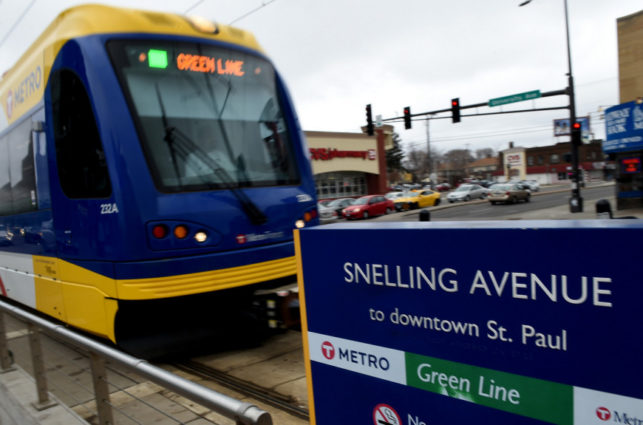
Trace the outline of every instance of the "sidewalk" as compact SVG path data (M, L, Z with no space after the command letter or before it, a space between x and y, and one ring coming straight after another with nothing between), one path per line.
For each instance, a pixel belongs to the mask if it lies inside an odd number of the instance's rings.
M583 212L575 213L570 212L570 205L564 205L551 208L527 212L510 216L506 219L513 220L519 219L526 220L530 220L534 219L543 220L576 220L599 219L596 212L596 201L592 200L584 204ZM612 219L627 218L643 218L643 208L639 209L631 209L619 211L615 211L616 201L614 197L606 198L610 203L612 210Z

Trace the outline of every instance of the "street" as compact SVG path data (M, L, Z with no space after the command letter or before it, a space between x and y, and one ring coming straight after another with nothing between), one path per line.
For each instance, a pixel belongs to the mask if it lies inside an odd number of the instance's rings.
M529 213L529 219L547 219L546 215L538 216L537 211L568 205L568 200L570 196L570 190L563 190L559 186L558 190L549 192L544 190L533 195L530 202L526 202L515 204L505 204L492 205L487 201L476 201L451 204L443 205L433 208L429 208L431 221L493 220L520 219L519 215ZM604 186L590 186L583 189L581 193L584 200L585 211L594 211L596 199L608 199L614 196L614 185L608 185ZM382 216L374 219L384 221L419 221L419 211L413 211Z

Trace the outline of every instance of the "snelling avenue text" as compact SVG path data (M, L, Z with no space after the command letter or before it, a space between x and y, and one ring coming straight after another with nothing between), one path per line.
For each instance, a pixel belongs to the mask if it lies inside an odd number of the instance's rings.
M527 272L483 270L478 269L464 281L469 282L467 291L469 295L485 295L491 297L510 297L514 299L533 301L540 300L556 303L560 302L572 305L590 304L596 307L613 307L612 296L612 281L611 277L558 274L545 275ZM444 268L345 262L343 265L344 281L349 284L371 287L385 287L407 290L456 293L461 291L461 280L456 269L448 267Z

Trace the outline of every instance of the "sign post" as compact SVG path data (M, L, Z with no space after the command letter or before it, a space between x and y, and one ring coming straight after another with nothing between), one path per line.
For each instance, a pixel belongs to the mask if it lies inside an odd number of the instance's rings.
M643 223L614 220L584 221L468 222L464 225L444 222L335 224L296 231L303 333L313 425L336 425L339 411L345 424L514 424L605 425L605 417L620 418L620 423L643 423L643 338L639 304L643 296L639 263L640 241L643 237ZM470 247L485 246L471 255Z

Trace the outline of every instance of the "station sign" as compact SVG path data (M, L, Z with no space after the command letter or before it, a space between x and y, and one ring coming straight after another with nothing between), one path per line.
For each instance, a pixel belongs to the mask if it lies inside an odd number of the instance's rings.
M643 423L643 323L639 307L643 292L639 263L643 223L631 220L570 221L367 223L340 223L295 231L311 421L312 425L351 424L398 425L461 424L530 424L593 425Z
M633 101L605 109L606 140L603 143L603 152L608 153L625 152L632 151L643 150L643 104Z

